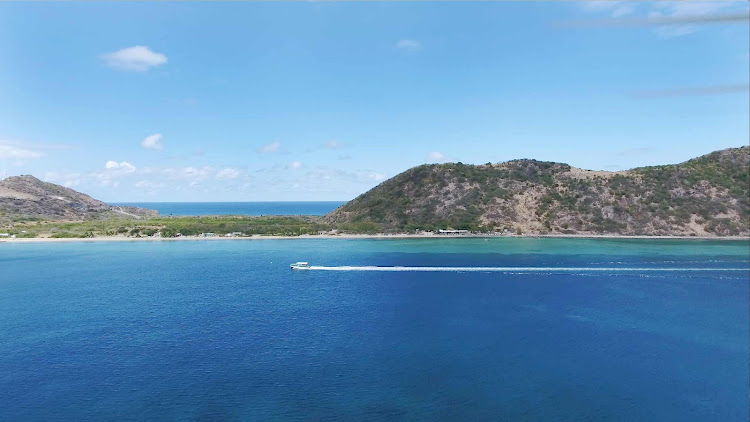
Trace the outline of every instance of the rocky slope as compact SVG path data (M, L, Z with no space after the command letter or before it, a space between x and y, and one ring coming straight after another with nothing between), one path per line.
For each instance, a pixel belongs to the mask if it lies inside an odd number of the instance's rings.
M459 163L424 165L410 169L386 181L324 217L325 221L338 225L375 225L382 231L404 231L450 228L532 234L598 234L711 236L750 235L750 217L748 168L750 164L748 146L717 151L680 164L638 168L620 172L586 171L565 164L532 160L516 160L498 164L466 165Z
M9 177L0 181L0 224L33 219L40 220L69 220L73 221L114 216L141 217L158 215L157 211L131 207L111 206L74 190L58 185L42 181L30 175Z

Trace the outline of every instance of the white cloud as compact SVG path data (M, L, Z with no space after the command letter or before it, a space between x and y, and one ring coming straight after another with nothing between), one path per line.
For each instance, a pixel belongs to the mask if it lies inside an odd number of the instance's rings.
M625 4L614 9L611 14L612 17L617 18L629 15L634 12L634 8L633 6L629 4Z
M194 177L203 177L209 174L212 169L206 165L205 167L199 168L191 167L187 167L181 170L181 174L189 178Z
M715 1L711 2L689 1L664 1L662 2L655 2L652 6L652 10L649 14L649 18L671 18L669 19L709 16L717 13L727 6L732 6L732 2L721 2ZM666 38L676 37L691 34L699 30L699 26L694 24L674 24L672 25L665 25L655 28L654 32L660 36Z
M294 169L298 169L302 167L304 165L299 161L294 161L288 165L289 168Z
M241 173L237 170L232 168L224 168L217 173L215 177L218 179L233 179L237 178L240 174Z
M381 173L373 172L366 174L366 178L377 182L381 181L385 179L385 175Z
M733 8L743 3L728 1L660 1L644 2L622 1L585 1L576 3L583 11L608 15L614 19L588 23L598 26L616 26L625 25L640 26L644 25L653 26L652 31L663 38L669 38L691 34L702 28L695 22L710 21L727 9ZM641 15L633 17L625 17L630 15Z
M118 170L124 173L132 173L136 171L136 167L130 163L126 161L118 162L112 160L105 162L105 169L110 170Z
M73 172L46 172L42 179L46 181L62 185L68 187L73 187L78 185L82 183L83 178L81 173Z
M605 10L609 10L613 7L620 2L616 1L583 1L575 4L585 11L599 12Z
M103 54L101 57L104 61L106 65L115 69L129 71L144 72L167 63L167 57L163 54L152 51L146 46L134 46L132 47L124 48L114 52Z
M19 142L4 140L0 140L0 159L30 159L42 157L42 153L30 149Z
M421 49L422 45L419 41L411 39L402 39L397 41L395 45L396 48L403 50L413 51Z
M158 189L164 187L164 183L158 183L152 182L145 180L140 180L134 184L134 187L144 189L150 189L148 190Z
M632 3L621 1L584 1L577 3L583 10L591 12L606 12L613 17L622 17L631 14L634 10L634 6Z
M119 162L112 160L110 160L105 163L105 170L91 175L97 180L101 186L111 186L116 187L120 184L117 180L118 178L132 176L137 170L135 166L126 161Z
M136 195L145 194L156 194L173 195L177 192L190 192L185 195L211 192L218 189L233 191L239 189L247 189L249 177L244 170L233 167L190 166L180 167L138 167L127 161L108 160L99 170L82 173L46 172L43 179L67 186L80 186L81 191L88 192L94 186L105 189L107 195L121 194L127 190ZM106 188L117 188L123 191L107 191ZM285 167L281 165L280 170Z
M425 161L430 163L439 162L444 162L448 161L448 159L445 155L440 152L436 151L432 151L434 152L429 152L425 158Z
M361 193L362 189L367 189L386 179L386 175L382 173L368 170L351 172L342 170L323 167L316 167L299 175L294 177L294 182L298 184L308 192L318 192L330 190L350 190L355 193ZM283 180L282 183L290 183Z
M677 37L690 34L696 31L697 29L695 25L667 25L660 27L654 28L653 31L658 35L663 38L670 38ZM657 11L653 11L649 13L648 17L652 19L656 19L663 18L669 16Z
M259 148L258 151L260 153L273 153L277 152L280 148L281 144L277 141L274 141Z
M190 166L183 168L166 168L161 170L161 173L170 180L177 181L187 182L189 187L193 187L210 178L214 174L214 170L210 166L206 166L198 168Z
M690 96L716 95L720 94L747 93L750 89L750 85L746 84L728 84L726 85L713 85L691 86L686 86L673 88L652 90L633 92L631 95L636 98L664 98Z
M146 149L159 150L163 149L163 145L161 142L162 137L163 137L161 133L157 133L148 136L141 141L141 146Z
M713 13L724 6L714 1L705 2L697 1L665 1L663 2L657 2L652 5L654 9L668 10L670 14L682 16L698 16Z
M323 144L324 148L330 149L334 149L343 147L344 145L341 143L335 140L331 140L327 141Z

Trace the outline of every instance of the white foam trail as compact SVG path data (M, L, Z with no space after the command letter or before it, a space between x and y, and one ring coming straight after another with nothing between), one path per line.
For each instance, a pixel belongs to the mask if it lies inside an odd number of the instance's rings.
M711 271L749 271L750 269L740 268L684 268L624 267L429 267L425 266L421 267L417 266L413 267L399 266L310 266L306 270L339 271L372 271L395 272L646 272L665 271L669 272L674 271L684 272Z

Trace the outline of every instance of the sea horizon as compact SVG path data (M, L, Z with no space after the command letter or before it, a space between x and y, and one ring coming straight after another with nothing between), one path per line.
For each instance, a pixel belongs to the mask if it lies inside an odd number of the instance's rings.
M107 202L108 204L113 205L140 204L163 204L186 203L331 203L336 202L345 203L351 200L331 201L319 200L292 201L290 200L282 200L278 201L123 201Z
M156 210L162 215L188 216L193 215L247 215L251 216L270 215L323 215L346 203L348 201L165 201L161 202L109 202L108 205L119 206L130 206Z

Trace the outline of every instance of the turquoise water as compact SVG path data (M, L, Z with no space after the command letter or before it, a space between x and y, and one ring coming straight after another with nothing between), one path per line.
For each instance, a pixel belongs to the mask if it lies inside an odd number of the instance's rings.
M149 202L127 203L113 203L112 205L132 206L157 210L162 215L323 215L346 203L342 201L310 201L308 202Z
M152 242L0 243L0 420L430 420L748 420L748 343L749 247L747 242L714 241L562 239L418 239L394 240L298 239L264 240ZM442 272L290 271L289 263L302 260L321 266L537 267L535 271L446 271ZM616 268L643 268L649 271L620 271ZM661 268L702 269L677 272ZM563 266L577 271L555 271Z

